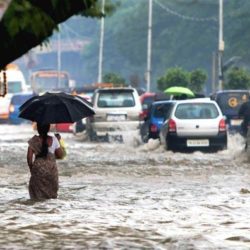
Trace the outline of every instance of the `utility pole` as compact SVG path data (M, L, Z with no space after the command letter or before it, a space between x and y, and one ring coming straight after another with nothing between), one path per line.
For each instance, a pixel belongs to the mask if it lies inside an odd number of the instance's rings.
M223 0L219 0L219 23L218 46L218 85L219 83L218 89L221 90L223 89L223 73L222 66L223 68L222 58L224 50L223 30Z
M211 88L211 92L214 93L217 89L215 88L217 88L216 84L217 86L216 82L218 78L217 75L217 62L218 64L217 57L218 57L216 52L213 52L212 55L212 73L211 71L212 75L211 73L212 77L211 81L212 83Z
M99 57L98 72L98 78L97 82L100 83L102 82L102 75L103 59L103 52L104 36L104 22L105 6L105 0L102 0L102 14L103 16L101 18L100 37L99 53Z
M60 76L61 68L61 28L59 23L58 27L59 31L58 29L57 44L57 75L58 73L57 82L57 88L59 88L61 84L60 82L61 80Z
M146 88L147 92L150 92L151 76L151 65L152 47L152 14L153 0L149 0L149 4L148 21L148 36L147 53L147 64L146 81L147 86Z

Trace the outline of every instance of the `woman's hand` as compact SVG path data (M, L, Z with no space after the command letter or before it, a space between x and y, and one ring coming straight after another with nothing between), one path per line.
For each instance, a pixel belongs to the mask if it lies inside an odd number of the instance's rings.
M58 133L53 134L55 135L55 136L58 140L59 142L61 139L61 135Z

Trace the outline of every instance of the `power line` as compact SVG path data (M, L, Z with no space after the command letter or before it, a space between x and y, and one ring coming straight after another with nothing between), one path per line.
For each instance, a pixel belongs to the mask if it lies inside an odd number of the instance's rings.
M157 0L154 0L155 3L160 7L170 14L171 14L183 19L196 22L204 22L213 21L217 22L219 20L215 17L211 17L201 18L191 16L187 16L177 12L163 4Z
M84 37L80 35L78 35L80 34L75 31L65 23L62 23L62 25L65 29L67 32L72 32L70 33L81 39Z

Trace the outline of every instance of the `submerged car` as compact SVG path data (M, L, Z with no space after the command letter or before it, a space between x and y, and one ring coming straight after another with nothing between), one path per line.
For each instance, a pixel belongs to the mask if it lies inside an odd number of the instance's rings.
M86 130L86 118L84 118L76 122L72 125L72 132L75 134L83 132L87 131ZM91 102L91 96L86 94L77 94L89 102Z
M177 150L190 149L194 150L199 149L209 149L215 151L222 150L227 148L227 128L225 119L217 103L207 98L202 98L200 99L194 99L179 101L176 102L168 119L164 123L160 132L160 139L162 144L164 144L167 150Z
M147 142L150 139L158 139L159 137L159 133L163 123L169 117L171 110L174 105L175 101L173 100L168 100L164 101L157 101L152 103L148 113L146 117L144 118L144 122L141 127L140 130L141 137L143 142Z
M139 130L140 125L141 121L141 116L142 108L137 90L133 88L128 87L124 88L107 88L97 89L92 97L92 101L94 109L96 113L93 117L88 117L86 121L86 129L90 140L95 140L104 136L107 140L111 136L117 136L122 137L123 131L132 131Z
M26 120L23 119L18 117L19 113L19 108L23 103L35 95L31 92L27 92L29 93L19 93L13 94L13 95L10 100L9 109L9 122L12 124L19 124L26 121Z
M142 114L143 118L146 118L148 116L149 110L151 106L152 103L156 101L165 100L169 100L169 98L168 96L161 92L146 92L141 95L140 94L140 99L142 106Z

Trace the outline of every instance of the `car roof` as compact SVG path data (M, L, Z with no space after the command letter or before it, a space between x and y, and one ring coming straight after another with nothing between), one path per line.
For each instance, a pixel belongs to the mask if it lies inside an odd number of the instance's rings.
M35 94L32 92L16 92L18 93L13 93L13 97L16 96L30 96Z
M174 103L177 101L175 100L162 100L160 101L155 101L151 104L153 105L157 105L167 103Z
M103 88L97 89L94 91L99 92L109 92L122 91L120 92L125 91L136 91L136 89L131 87L114 87L110 88Z
M157 94L153 92L146 92L142 94L141 97L149 97L154 96Z
M236 92L241 93L249 93L249 90L245 89L246 90L242 89L241 90L239 89L235 90L221 90L216 92L216 94L225 93L238 93Z
M198 98L190 99L182 100L178 100L177 99L176 104L183 103L202 103L200 102L205 103L216 103L215 101L210 99L211 98L206 97L204 98Z

